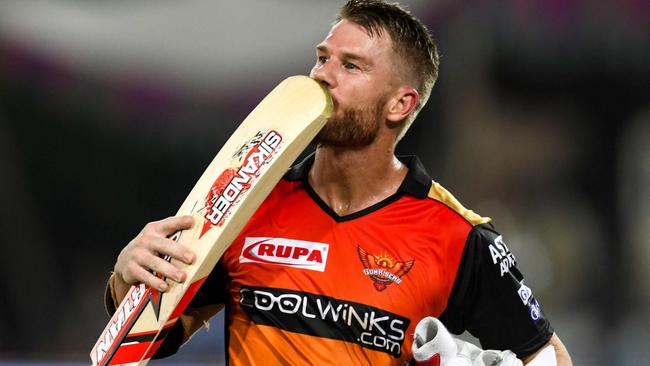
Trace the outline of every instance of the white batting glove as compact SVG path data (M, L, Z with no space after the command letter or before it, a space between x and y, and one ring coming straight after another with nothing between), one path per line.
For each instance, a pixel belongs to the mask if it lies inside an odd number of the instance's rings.
M425 317L416 326L412 348L413 357L416 366L523 366L523 364L512 351L483 350L472 344L453 337L438 319L431 317Z

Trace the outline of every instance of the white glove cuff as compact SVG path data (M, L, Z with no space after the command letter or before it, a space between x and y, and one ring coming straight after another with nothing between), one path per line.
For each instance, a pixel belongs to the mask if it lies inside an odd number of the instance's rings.
M413 358L417 366L523 366L522 362L518 359L514 353L510 351L484 350L468 342L453 337L438 319L431 317L426 317L419 322L415 328L414 337L412 348Z
M453 338L443 325L438 319L431 317L426 317L419 322L416 326L412 350L414 360L418 362L425 362L438 354L441 360L450 360L456 357L458 350Z

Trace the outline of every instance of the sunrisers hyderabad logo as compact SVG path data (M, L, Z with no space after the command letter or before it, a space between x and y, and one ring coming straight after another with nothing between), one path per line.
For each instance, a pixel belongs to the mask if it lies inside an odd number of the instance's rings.
M244 192L248 190L260 174L263 167L272 160L283 137L275 131L259 131L251 140L238 149L232 158L241 159L241 166L227 169L220 174L213 184L205 200L207 211L200 236L204 235L211 227L223 225L223 220L230 214L232 206L238 202Z
M383 291L389 285L393 283L401 284L402 280L402 277L406 275L414 265L415 260L401 261L395 259L390 255L386 253L375 255L370 254L358 245L358 255L364 267L363 274L368 276L374 281L373 285L377 291Z

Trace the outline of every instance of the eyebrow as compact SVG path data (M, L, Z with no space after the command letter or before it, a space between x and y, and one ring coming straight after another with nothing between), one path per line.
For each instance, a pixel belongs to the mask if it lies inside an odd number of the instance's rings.
M361 56L360 55L348 52L341 52L343 59L348 60L352 60L359 61L367 65L371 65L372 63L368 58ZM329 50L327 46L323 44L320 44L316 46L317 50L324 53L329 53Z

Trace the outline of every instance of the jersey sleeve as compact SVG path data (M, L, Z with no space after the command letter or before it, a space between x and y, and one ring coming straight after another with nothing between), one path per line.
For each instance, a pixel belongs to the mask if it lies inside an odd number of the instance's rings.
M447 306L440 319L452 333L460 334L466 330L479 339L484 349L512 350L520 358L530 355L547 343L553 334L553 330L540 305L533 295L532 290L525 284L524 277L517 268L515 258L504 242L502 236L495 231L491 224L482 224L474 227L468 236L453 288Z
M226 294L226 287L228 280L225 270L220 260L195 295L185 311L183 313L152 358L157 359L164 358L175 354L183 343L200 328L203 323L208 321L217 311L223 307L227 300Z

